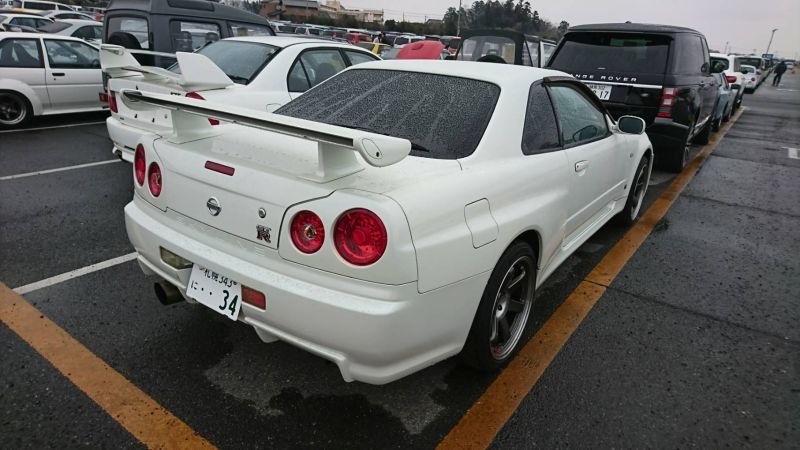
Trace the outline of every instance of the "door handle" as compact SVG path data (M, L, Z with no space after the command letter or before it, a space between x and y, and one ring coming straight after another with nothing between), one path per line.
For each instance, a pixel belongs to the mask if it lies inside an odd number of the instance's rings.
M57 77L61 77L65 76L65 73L52 73L52 76Z
M589 162L585 160L581 160L583 161L576 162L575 165L575 171L577 172L581 172L585 170L589 165Z

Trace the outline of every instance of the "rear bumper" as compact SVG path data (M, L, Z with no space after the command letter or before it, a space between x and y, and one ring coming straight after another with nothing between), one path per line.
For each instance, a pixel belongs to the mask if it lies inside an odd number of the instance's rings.
M684 146L690 131L689 126L678 123L670 119L662 118L656 118L652 124L647 128L646 132L654 147L655 154L676 151L683 151Z
M134 201L125 207L126 226L129 237L138 254L138 261L145 272L157 274L175 285L185 295L191 269L176 270L160 259L161 246L197 264L213 269L265 294L267 301L266 311L243 303L239 320L252 326L264 341L280 339L336 363L344 380L380 384L395 380L458 353L466 340L478 303L489 276L488 272L424 294L418 293L416 282L399 285L386 285L361 281L302 266L281 259L277 251L230 236L170 211L164 214L134 194Z

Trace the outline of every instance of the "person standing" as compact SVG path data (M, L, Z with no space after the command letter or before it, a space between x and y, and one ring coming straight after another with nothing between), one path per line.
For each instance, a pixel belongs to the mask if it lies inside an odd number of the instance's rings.
M776 87L778 87L780 83L782 76L786 70L786 66L785 62L781 61L775 69L775 74L774 76L772 85Z

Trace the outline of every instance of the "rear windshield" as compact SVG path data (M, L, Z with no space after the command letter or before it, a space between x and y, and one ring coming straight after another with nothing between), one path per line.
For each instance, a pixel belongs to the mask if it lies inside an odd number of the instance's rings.
M423 73L385 70L351 69L339 74L278 109L275 113L408 139L415 146L410 153L415 156L439 159L458 159L472 154L479 143L491 117L500 92L500 87L487 82L463 78Z
M712 69L716 68L721 71L727 70L730 68L729 65L729 60L726 58L711 57L712 72L716 72Z
M550 66L557 69L572 72L592 72L598 70L607 70L617 72L644 74L661 74L665 73L671 39L667 36L617 33L569 33L562 42L562 46L550 61Z
M459 60L472 61L476 61L485 56L497 56L502 58L507 64L515 64L515 57L516 43L508 37L487 35L488 36L474 36L463 40L457 58Z
M278 49L267 44L230 40L222 40L209 44L196 52L207 57L218 66L234 82L238 84L249 84L263 68ZM169 68L172 72L180 73L180 67L176 64Z
M37 29L41 31L47 33L56 33L66 29L72 25L70 23L62 22L57 21L43 26Z
M737 59L740 63L741 64L748 65L752 66L756 68L760 68L762 62L761 58L755 57L737 57Z

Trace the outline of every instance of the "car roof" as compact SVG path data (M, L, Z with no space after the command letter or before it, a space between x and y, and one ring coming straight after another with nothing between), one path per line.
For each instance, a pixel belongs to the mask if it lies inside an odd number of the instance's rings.
M609 23L587 24L570 27L568 32L579 31L607 31L630 32L661 33L692 33L701 34L697 31L690 28L668 25L657 24L639 23L626 22L624 23Z
M103 26L102 22L92 20L84 19L60 19L57 21L62 22L69 23L75 25L88 25Z
M3 10L0 10L0 15L4 16L7 18L21 17L30 18L49 19L37 14L27 13L6 13L1 11Z
M320 39L310 38L299 36L296 37L287 35L282 35L280 36L250 36L234 37L222 39L228 41L230 40L239 41L261 43L267 44L282 48L293 45L304 44L311 44L320 45L320 44L354 48L359 48L342 42Z
M572 76L560 71L507 64L501 64L484 62L462 61L428 60L396 60L367 62L352 66L347 70L362 69L395 70L427 73L486 81L502 87L508 87L522 83L529 84L547 77L567 77L572 78Z
M32 39L41 38L63 40L75 41L89 44L84 40L79 38L63 35L43 33L10 32L4 32L0 34L0 40L7 38L25 38Z

